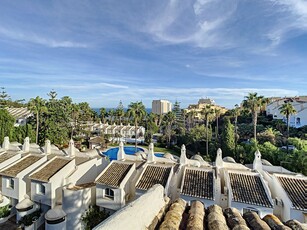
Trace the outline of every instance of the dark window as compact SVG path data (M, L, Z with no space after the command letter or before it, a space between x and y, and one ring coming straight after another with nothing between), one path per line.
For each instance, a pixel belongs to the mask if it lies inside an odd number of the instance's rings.
M108 188L106 188L105 191L105 197L109 197L108 198L114 199L114 191L112 189Z

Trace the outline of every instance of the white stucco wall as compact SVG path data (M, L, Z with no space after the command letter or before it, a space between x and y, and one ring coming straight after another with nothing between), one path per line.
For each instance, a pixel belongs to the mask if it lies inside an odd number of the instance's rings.
M147 191L147 193L142 196L138 199L126 206L122 209L118 211L103 222L94 228L94 230L112 230L116 229L135 230L143 230L147 228L151 223L154 218L165 204L164 195L164 190L163 186L159 185L155 185L154 187Z
M66 219L67 221L67 229L81 229L82 225L81 218L82 214L88 209L90 205L93 205L92 200L93 191L95 191L95 187L87 188L75 191L74 190L70 190L65 187L64 189L63 187L63 201L62 206L63 210L67 215Z
M45 183L39 182L32 180L31 183L31 200L32 200L39 203L47 205L51 207L51 184L49 183ZM45 194L37 193L37 183L41 183L45 188Z
M97 165L97 160L98 159L94 158L81 164L77 166L75 170L70 176L66 178L66 180L65 184L70 184L68 183L77 184L82 184L86 183L93 182L97 176L97 168L96 163Z
M125 198L125 192L123 188L114 188L109 186L98 184L96 186L96 205L101 207L102 208L106 208L112 210L117 210L119 209L125 205L125 201L124 196ZM108 198L109 197L105 197L105 189L108 188L109 188L113 190L114 194L114 199Z
M18 181L19 182L18 178L14 178L10 177L2 176L2 195L18 200L18 195L19 185ZM10 179L13 179L14 183L14 189L13 189L9 187L8 188L8 184Z

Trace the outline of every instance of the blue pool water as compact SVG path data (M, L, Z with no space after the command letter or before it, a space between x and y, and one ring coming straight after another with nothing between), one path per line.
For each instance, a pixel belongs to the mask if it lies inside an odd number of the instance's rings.
M117 159L117 155L119 147L115 147L110 149L105 152L102 153L107 156L108 156L110 160L115 160ZM138 148L138 146L135 152L135 147L124 147L124 150L127 155L133 155L137 152L141 151L143 152L145 151L141 148Z
M102 153L106 156L108 156L108 157L111 161L113 160L117 160L117 155L119 147L114 147L116 148L112 148ZM143 152L145 151L141 148L138 148L138 146L136 151L135 152L135 147L124 147L124 150L127 155L133 155L137 152L141 151ZM162 153L155 153L155 156L159 157L163 157L165 155Z
M164 157L164 153L155 153L153 154L157 157Z

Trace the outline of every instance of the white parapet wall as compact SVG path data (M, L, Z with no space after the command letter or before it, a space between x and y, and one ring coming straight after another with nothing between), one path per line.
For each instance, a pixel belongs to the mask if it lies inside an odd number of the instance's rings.
M133 202L129 204L104 221L94 228L94 230L112 230L116 229L135 230L143 230L151 224L154 218L165 205L164 190L163 186L159 185L155 185L150 189L143 195ZM140 212L142 212L142 216L140 219Z

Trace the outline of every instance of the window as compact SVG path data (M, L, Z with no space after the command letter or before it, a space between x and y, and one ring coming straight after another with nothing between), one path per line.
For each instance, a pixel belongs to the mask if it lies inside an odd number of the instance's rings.
M37 193L40 194L45 195L45 186L41 183L37 183Z
M253 212L257 213L258 215L259 213L260 212L256 209L251 207L246 207L248 208L243 208L243 214L250 211Z
M7 181L7 187L13 189L14 189L14 179L13 178L9 178Z
M106 188L105 191L105 197L109 197L108 198L114 199L114 191L112 189L108 188Z

